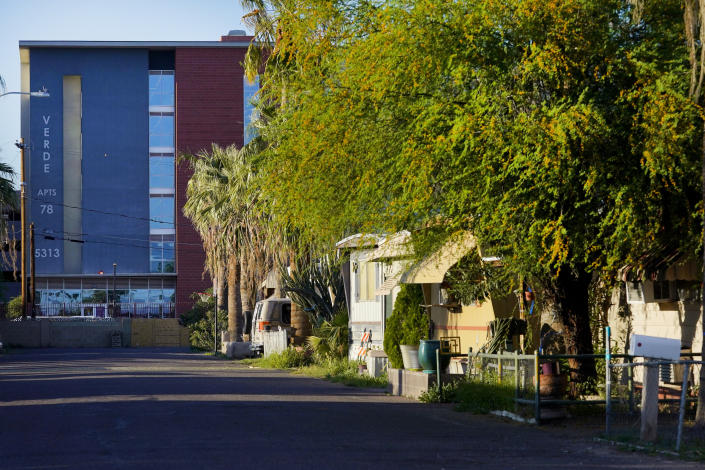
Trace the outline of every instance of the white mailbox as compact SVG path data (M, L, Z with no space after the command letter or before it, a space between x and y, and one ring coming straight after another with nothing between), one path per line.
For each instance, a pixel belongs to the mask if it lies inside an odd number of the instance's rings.
M631 336L629 354L633 356L639 356L677 361L679 360L681 351L681 345L680 340L674 339L633 334Z

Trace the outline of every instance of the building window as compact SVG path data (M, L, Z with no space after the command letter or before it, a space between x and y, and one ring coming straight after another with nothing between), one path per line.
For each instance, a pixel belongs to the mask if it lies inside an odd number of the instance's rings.
M174 112L149 112L149 144L150 148L174 148Z
M155 273L175 273L175 258L174 235L150 235L150 272Z
M174 189L174 158L173 154L158 154L150 154L149 165L149 181L150 189Z
M686 302L700 302L702 298L701 292L702 294L701 283L698 281L693 281L678 280L676 283L676 287L678 298L678 300Z
M243 78L243 89L244 101L243 105L244 115L244 144L246 144L256 136L256 133L250 124L258 119L258 117L256 109L252 103L256 94L259 90L259 82L258 77L255 77L254 81L251 83L245 75Z
M159 229L174 229L174 195L150 195L150 230Z
M375 301L376 299L375 292L377 288L377 267L378 263L372 262L360 262L355 276L356 286L356 297L358 301Z
M653 300L656 301L672 300L673 296L671 293L671 281L653 281Z
M641 282L626 282L626 295L628 303L644 303L643 283Z
M174 106L174 70L149 70L149 106Z

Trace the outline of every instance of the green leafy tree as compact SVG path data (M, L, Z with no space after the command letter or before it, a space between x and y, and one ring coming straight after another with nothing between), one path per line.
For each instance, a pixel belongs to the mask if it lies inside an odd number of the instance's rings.
M562 319L568 353L592 353L587 289L596 278L610 279L624 263L638 263L643 253L669 248L693 255L699 247L701 114L689 96L688 54L680 2L645 2L636 21L629 3L613 0L441 2L437 0L395 1L387 2L291 2L275 6L278 40L261 78L260 106L264 111L274 109L260 132L267 145L258 156L273 213L316 243L323 245L355 231L414 230L419 257L448 239L471 230L481 247L491 247L510 277L531 279ZM596 373L594 361L571 361L571 372L575 384Z

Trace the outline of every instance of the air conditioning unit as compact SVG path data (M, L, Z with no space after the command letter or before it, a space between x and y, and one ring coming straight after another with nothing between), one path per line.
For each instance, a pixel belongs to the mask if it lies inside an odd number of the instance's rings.
M675 339L633 334L630 340L629 354L633 356L638 356L650 358L678 361L680 357L681 347L680 340Z

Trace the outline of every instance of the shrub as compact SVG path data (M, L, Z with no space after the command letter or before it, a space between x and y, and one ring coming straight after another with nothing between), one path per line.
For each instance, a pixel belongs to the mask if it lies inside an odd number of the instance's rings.
M386 375L378 377L372 377L367 374L360 374L358 371L358 362L345 359L323 359L310 366L300 369L297 373L313 377L321 378L336 383L341 383L349 386L362 387L385 388L388 383Z
M468 381L460 381L443 384L441 394L435 386L420 395L419 400L426 403L455 403L457 411L469 411L475 414L485 414L495 410L514 410L514 384L497 382L495 377L490 376L484 379L475 378Z
M204 350L212 350L215 343L214 332L214 310L208 310L201 319L190 325L191 332L189 337L192 348ZM227 312L223 310L218 312L218 329L217 334L219 338L222 332L227 330Z
M347 355L349 343L348 324L348 314L346 309L343 305L336 313L330 321L324 319L320 326L314 328L313 335L307 338L307 344L319 358L342 358Z
M289 348L279 353L274 353L264 358L261 364L264 367L269 367L279 369L286 369L302 367L311 364L312 361L310 356L303 349Z
M14 319L22 317L22 300L21 296L17 296L10 300L7 306L7 319Z
M213 296L202 296L194 292L190 297L196 301L190 310L179 317L179 322L182 326L191 327L207 316L206 312L214 310L215 304ZM208 289L207 293L211 294L213 289Z
M417 345L421 339L428 339L429 319L421 305L424 303L423 293L420 285L408 284L403 284L394 304L392 315L388 318L384 335L384 349L389 359L391 366L395 368L402 368L403 364L399 345Z

